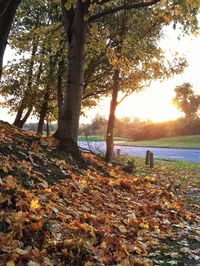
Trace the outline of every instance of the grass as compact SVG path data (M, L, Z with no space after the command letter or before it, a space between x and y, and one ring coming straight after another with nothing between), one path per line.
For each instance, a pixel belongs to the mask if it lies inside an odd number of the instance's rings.
M123 146L128 146L155 147L177 148L195 148L200 149L200 135L190 135L188 136L181 136L177 137L163 138L154 140L138 141L128 141L121 143L119 144Z
M82 136L78 136L78 141L105 141L105 138L102 136L91 135L86 137L85 135L80 135Z
M84 135L80 135L82 136L78 136L78 141L105 141L105 137L96 135L88 135L87 137ZM122 141L125 139L118 137L114 137L114 141Z

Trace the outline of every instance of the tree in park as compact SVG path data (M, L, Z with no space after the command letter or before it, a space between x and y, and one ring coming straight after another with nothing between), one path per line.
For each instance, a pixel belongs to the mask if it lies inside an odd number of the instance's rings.
M156 0L147 2L137 3L136 1L127 5L118 1L85 1L77 0L79 1L73 1L61 0L62 13L63 21L68 43L68 62L67 83L65 91L63 109L62 115L58 121L58 128L55 135L61 142L62 147L72 153L79 154L78 148L76 143L77 139L82 96L83 96L84 78L84 58L86 37L87 29L92 22L105 16L106 15L115 13L125 9L136 9L154 5L160 1Z
M124 12L118 15L117 23L114 21L109 20L111 36L107 38L109 39L112 45L107 50L107 54L110 59L111 71L113 77L111 86L112 88L112 93L106 138L106 149L105 160L108 162L112 160L114 144L113 141L115 122L115 112L117 107L126 97L132 93L143 89L149 86L152 80L167 78L176 73L180 73L183 69L185 65L183 58L177 58L173 61L167 63L163 51L158 47L158 42L162 35L162 26L167 23L165 21L154 16L150 10L145 10L141 9L134 13L130 13ZM118 101L118 92L123 92L124 96ZM132 28L132 24L136 26Z
M62 147L72 153L78 154L78 149L76 144L78 132L79 120L82 96L83 95L84 79L84 59L86 36L87 31L91 24L91 23L108 15L115 14L124 10L130 11L142 8L152 7L152 12L159 17L163 17L169 21L175 20L175 22L181 22L186 30L187 26L195 25L196 21L196 14L200 4L195 1L176 1L167 1L167 3L158 0L148 1L118 1L106 0L86 1L76 0L78 1L61 0L62 17L68 44L67 83L65 90L63 109L62 114L58 121L58 128L55 137L61 141ZM188 15L190 16L188 20Z
M196 118L194 117L198 116L198 112L200 108L200 96L195 94L193 90L192 89L192 85L189 83L183 83L183 84L176 87L175 90L176 95L173 101L176 107L185 114L185 118L187 119L192 118Z
M4 54L7 43L7 41L14 17L17 9L21 1L22 0L0 0L0 81L1 79L2 72L3 58Z
M4 69L4 78L0 89L1 93L6 99L3 104L5 107L9 108L11 113L16 113L16 117L14 121L14 125L21 128L24 124L31 113L39 118L38 128L38 133L42 133L44 122L48 112L48 117L55 120L61 115L63 102L62 90L65 79L63 75L66 53L64 48L63 31L59 17L58 6L50 1L40 2L35 3L34 1L26 0L22 2L15 18L9 40L10 45L14 49L21 55L20 59L11 61ZM107 37L104 33L104 40L101 34L101 39L91 37L96 28L94 24L88 33L87 50L87 55L85 61L85 79L83 99L83 108L88 108L95 104L97 98L106 91L109 91L107 87L108 79L106 75L108 68L107 60L103 54L106 48L104 46ZM56 86L57 88L57 105L56 102ZM22 56L26 53L26 59Z
M12 113L16 111L16 116L14 121L14 125L21 128L24 124L32 111L32 113L39 118L38 129L38 133L41 133L43 128L44 122L47 116L52 118L55 113L54 109L56 100L56 90L57 82L56 77L58 73L60 61L63 61L64 51L62 54L64 44L62 34L63 36L59 12L59 6L49 1L43 1L35 3L34 1L26 0L21 3L14 21L9 40L11 47L15 49L21 56L17 61L13 60L4 68L4 78L1 87L1 94L8 99L4 104L4 106L8 107ZM24 53L27 56L24 58ZM54 119L58 118L56 115Z

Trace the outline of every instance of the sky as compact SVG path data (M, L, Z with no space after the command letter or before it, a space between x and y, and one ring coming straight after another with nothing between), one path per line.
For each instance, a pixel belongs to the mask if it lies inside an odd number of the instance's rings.
M175 30L170 25L166 30L166 36L160 43L161 48L165 51L166 56L170 59L174 53L178 52L180 56L184 56L187 58L188 66L182 74L174 76L174 77L162 82L156 81L152 82L150 87L141 92L134 93L123 101L117 108L116 115L118 118L127 117L132 117L130 118L138 117L142 120L146 120L149 119L155 122L173 120L183 116L183 114L172 104L172 100L175 95L174 89L178 85L180 85L185 82L189 82L193 85L193 89L196 94L200 94L200 36L183 36L178 40L181 31ZM92 116L90 111L86 112L87 117L84 118L83 122L88 122L98 114L104 115L107 118L109 114L109 110L110 98L106 98L100 102L99 107L92 110Z
M150 87L141 92L134 93L123 101L117 108L116 115L119 118L126 117L130 117L132 118L137 117L143 120L149 119L155 122L159 122L163 121L172 120L184 115L176 109L172 104L172 100L175 95L174 90L177 85L180 85L185 82L190 82L193 86L195 93L200 94L200 74L199 70L200 60L200 36L195 37L193 36L189 36L181 37L180 41L178 37L181 31L175 30L174 31L170 25L166 30L166 36L160 43L161 48L163 48L166 54L167 58L171 58L174 53L177 52L182 56L186 56L189 65L182 74L176 76L162 82L156 81L151 83ZM108 118L109 110L110 97L108 97L99 102L97 107L86 112L86 116L81 118L80 123L88 123L98 114L99 114ZM6 109L1 109L0 114L0 119L12 123L14 119L14 117L8 114ZM4 65L9 60L16 58L14 52L7 47L4 59ZM28 122L37 122L34 118Z

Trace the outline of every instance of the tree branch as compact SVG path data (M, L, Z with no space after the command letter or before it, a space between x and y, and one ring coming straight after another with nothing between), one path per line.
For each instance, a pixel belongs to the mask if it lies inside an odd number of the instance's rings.
M131 95L131 93L126 93L117 103L117 107L120 103L121 104L122 101L127 97Z
M92 22L105 16L111 14L115 13L122 10L127 10L136 9L140 8L147 7L154 5L160 2L160 0L153 0L149 2L143 2L139 3L131 4L130 5L124 4L120 6L115 8L111 8L104 11L98 14L94 15L89 18L89 22Z

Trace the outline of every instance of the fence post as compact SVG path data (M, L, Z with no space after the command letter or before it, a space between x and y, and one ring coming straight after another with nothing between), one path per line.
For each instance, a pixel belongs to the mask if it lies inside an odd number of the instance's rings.
M150 152L150 168L153 168L154 164L154 156L152 152Z
M150 163L150 152L151 154L150 150L147 150L146 154L145 165L149 165Z
M117 150L117 155L120 156L120 151L122 150L118 149Z

